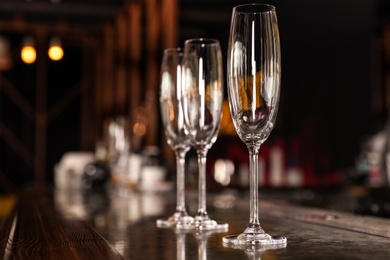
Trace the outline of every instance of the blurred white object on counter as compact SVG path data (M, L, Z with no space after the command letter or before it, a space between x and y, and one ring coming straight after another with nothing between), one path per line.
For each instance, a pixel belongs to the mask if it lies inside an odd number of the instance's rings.
M141 186L140 188L145 191L158 191L168 189L171 187L166 187L166 183L164 181L166 173L165 169L163 167L159 166L143 166L143 167L141 171Z
M143 149L142 155L142 162L139 179L140 183L140 187L139 188L143 191L159 192L164 191L170 190L173 188L171 182L166 182L165 180L167 172L165 166L163 165L160 148L153 146L148 146Z
M66 152L62 157L59 163L54 166L54 180L56 188L61 189L81 189L81 179L84 171L84 167L89 163L93 162L95 157L94 158L94 153L90 152Z

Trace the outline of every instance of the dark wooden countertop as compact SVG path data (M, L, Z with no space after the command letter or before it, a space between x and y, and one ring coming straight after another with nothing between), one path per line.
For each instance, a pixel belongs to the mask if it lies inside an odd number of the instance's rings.
M37 192L36 190L27 190L20 194L14 208L9 216L1 223L0 240L0 255L5 259L123 259L120 254L111 247L104 238L97 233L91 226L84 221L70 218L62 213L55 207L52 192L46 191Z
M235 234L244 230L249 218L247 197L237 194L217 194L209 196L208 209L210 216L222 222L228 222L230 226L227 232L215 233L179 232L173 229L157 228L155 223L158 218L167 216L173 212L175 200L173 193L132 192L124 196L119 197L102 193L87 193L52 190L37 191L36 189L27 189L16 196L15 205L5 218L0 216L0 259L156 259L221 259L225 260L256 259L270 260L283 259L390 259L390 221L386 219L360 216L328 210L293 206L282 201L265 200L260 202L261 222L264 229L274 235L282 235L288 237L288 243L286 248L263 251L228 248L222 245L222 237L228 234ZM196 194L189 194L187 198L190 212L195 212L197 207Z

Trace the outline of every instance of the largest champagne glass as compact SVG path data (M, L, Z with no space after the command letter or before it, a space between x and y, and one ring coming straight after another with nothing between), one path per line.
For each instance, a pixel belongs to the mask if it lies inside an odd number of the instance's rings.
M182 82L181 71L182 73L181 65L183 54L182 49L178 48L169 48L164 50L161 68L160 101L160 109L163 126L166 138L168 143L175 153L176 159L177 183L176 206L176 210L172 216L167 219L157 219L157 227L176 227L181 228L192 225L193 218L189 216L186 210L185 205L185 156L190 147L190 142L188 132L185 127L181 99L181 88Z
M242 234L223 237L224 244L243 245L266 245L285 244L287 240L283 237L273 237L267 234L262 228L259 221L258 186L258 151L261 145L268 137L272 130L277 115L280 89L281 67L280 42L275 6L263 4L244 4L233 8L228 47L228 62L227 66L228 94L231 116L238 135L246 145L249 151L250 169L250 223Z
M220 127L221 113L223 98L223 80L222 55L219 41L214 39L208 39L201 38L197 39L190 39L185 42L183 62L183 106L185 123L189 133L191 144L197 152L198 160L199 182L198 212L195 217L195 228L199 230L205 230L226 229L228 224L219 224L215 221L209 218L206 208L206 156L208 151L212 146L216 140Z

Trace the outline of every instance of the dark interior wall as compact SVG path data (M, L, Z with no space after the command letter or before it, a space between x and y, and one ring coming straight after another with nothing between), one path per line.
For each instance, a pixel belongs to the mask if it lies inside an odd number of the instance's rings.
M283 115L285 131L296 134L306 133L304 128L309 127L318 133L313 133L313 146L317 143L323 143L329 151L333 164L337 167L348 166L352 164L360 146L361 138L371 131L372 122L371 85L372 80L371 67L372 44L374 28L374 2L370 0L356 1L349 0L341 1L279 1L278 6L283 55L283 81L282 85L284 101Z
M20 46L25 34L2 31L2 35L6 36L12 44L13 62L12 68L0 74L0 120L1 124L0 153L0 181L12 184L11 189L22 186L31 182L36 178L35 173L36 162L34 156L39 146L44 146L47 156L45 160L44 170L47 174L44 177L47 182L52 183L54 166L66 151L80 151L81 107L81 101L79 97L69 100L69 104L64 105L64 99L72 88L79 91L81 87L81 49L73 44L69 44L67 40L63 38L62 45L66 51L63 59L59 62L52 61L46 56L48 40L36 42L37 56L39 60L32 64L24 64L19 56ZM38 123L46 125L46 143L40 143L36 141L37 127ZM45 93L38 89L37 85L42 83L36 75L45 78ZM37 118L42 118L43 121L37 122ZM42 95L43 102L37 98ZM40 108L44 103L45 109ZM4 185L0 185L1 192Z
M298 138L307 151L316 157L325 154L331 159L333 168L340 168L352 165L359 148L362 138L373 130L375 114L372 113L372 53L376 51L372 45L375 29L377 2L369 0L318 1L304 0L276 0L267 2L276 5L278 16L282 49L282 98L276 127L272 135L278 135L290 138ZM235 5L251 1L225 0L181 0L180 4L179 45L183 44L185 39L197 37L212 37L220 40L225 62L226 62L227 44L232 9ZM52 121L49 127L48 142L55 143L55 152L48 151L47 171L52 171L54 163L58 161L62 152L80 149L80 100L76 99L61 116ZM0 118L15 129L14 133L32 147L30 152L34 153L34 126L13 105L1 91L0 94ZM32 168L19 160L12 149L0 137L0 171L8 173L12 182L21 183L33 179ZM21 64L14 64L14 69L6 73L7 79L12 79L15 85L25 87L22 91L25 97L34 105L35 99L35 67ZM50 78L48 82L49 97L48 106L54 104L64 90L65 85L70 88L76 84L82 75L77 74L67 74L62 78ZM80 62L80 51L76 47L72 56L76 59L76 63ZM73 69L74 61L67 60L70 56L66 56L63 65L68 64ZM52 69L66 70L67 68L48 66ZM21 37L10 37L21 42ZM15 111L12 114L4 111Z
M276 6L281 37L282 59L282 96L278 118L278 126L274 134L279 133L284 136L299 138L302 146L310 153L329 156L333 168L340 168L352 165L359 150L361 139L372 130L373 119L371 99L372 65L371 55L373 51L372 43L375 21L375 1L367 0L358 1L348 0L339 1L335 0L323 1L299 0L276 0L267 2ZM212 37L220 40L226 62L227 43L232 7L249 1L206 1L184 0L181 6L181 44L186 38L199 37Z

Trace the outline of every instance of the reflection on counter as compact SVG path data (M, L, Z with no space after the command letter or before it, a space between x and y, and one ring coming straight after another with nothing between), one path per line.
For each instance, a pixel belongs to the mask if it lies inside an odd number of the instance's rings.
M129 192L125 197L124 195L102 189L93 189L76 192L74 191L56 189L54 194L56 206L62 210L68 217L86 220L92 217L93 221L100 218L102 214L106 213L108 209L112 209L114 213L113 217L114 219L113 223L121 224L124 220L127 223L135 223L141 219L141 217L153 217L161 215L167 202L165 200L159 193L152 193L148 192L144 193L134 192ZM100 223L98 220L96 223Z
M346 213L307 207L298 207L290 204L280 195L274 194L272 199L263 197L259 205L262 212L261 222L266 231L273 234L284 234L289 240L287 247L278 249L268 249L264 252L250 248L245 250L225 247L222 242L222 237L241 231L247 224L248 207L245 195L236 191L228 194L209 195L210 203L209 212L216 220L229 222L229 230L221 233L179 233L170 228L157 228L156 219L171 213L175 206L173 192L164 193L136 192L129 193L127 197L112 193L85 194L80 192L60 190L37 190L32 186L16 196L16 207L1 221L0 244L3 249L0 255L13 258L60 259L118 259L118 251L121 255L120 259L141 259L145 260L166 259L220 259L229 260L260 259L264 260L283 259L365 259L373 256L377 259L388 259L389 253L390 224L388 219L361 217ZM194 214L196 207L196 193L190 193L188 197L189 213ZM225 207L217 207L225 201L229 201ZM310 197L311 193L307 192L300 197ZM343 197L338 197L334 201L340 201ZM10 249L4 254L4 248Z
M388 253L384 244L388 243L388 220L355 216L340 212L343 206L353 203L357 190L344 191L338 190L322 190L266 190L261 196L260 208L262 212L262 223L267 230L275 234L282 234L288 236L289 242L286 248L263 248L267 251L251 248L246 249L225 247L222 242L222 237L241 231L246 224L248 211L246 194L232 190L210 195L210 214L216 219L229 222L229 230L220 233L210 232L182 232L169 228L157 228L155 220L169 213L174 209L174 192L164 193L133 191L124 196L120 196L116 193L104 193L88 194L55 190L55 206L65 218L86 221L114 248L126 259L223 259L227 260L248 259L331 259L331 255L339 259L355 259L360 254L371 252L382 255ZM196 193L190 192L188 196L189 213L193 215L196 210ZM387 232L385 237L377 234L383 231ZM327 207L332 210L321 210L317 207ZM306 207L296 207L291 204L300 204Z
M249 260L260 260L263 254L267 251L275 250L279 250L287 247L287 244L273 244L275 245L270 244L268 245L264 245L261 247L252 246L244 245L246 246L241 245L233 246L232 248L243 250L248 257Z
M191 259L209 259L208 254L212 253L207 242L211 239L214 247L219 244L222 251L221 236L226 235L229 229L205 231L181 230L170 228L156 228L154 219L164 215L174 206L172 200L173 194L168 193L130 192L125 196L114 193L108 193L101 190L90 190L86 192L70 192L66 190L54 189L54 205L67 219L82 220L87 222L101 235L106 239L108 243L126 259L140 259L139 256L145 253L144 248L150 249L149 255L144 259L153 259L163 253L162 259L176 259L180 260ZM276 250L282 248L269 246L262 248L244 248L236 247L232 248L245 253L249 259L260 259L266 250ZM196 210L196 194L190 194L190 202L192 210ZM222 210L217 214L220 218L225 210L231 210L233 203L229 207ZM222 205L214 202L212 209L214 214L216 209L215 205ZM214 198L220 201L229 194ZM231 254L231 259L235 259L238 254ZM158 247L162 251L155 251Z

